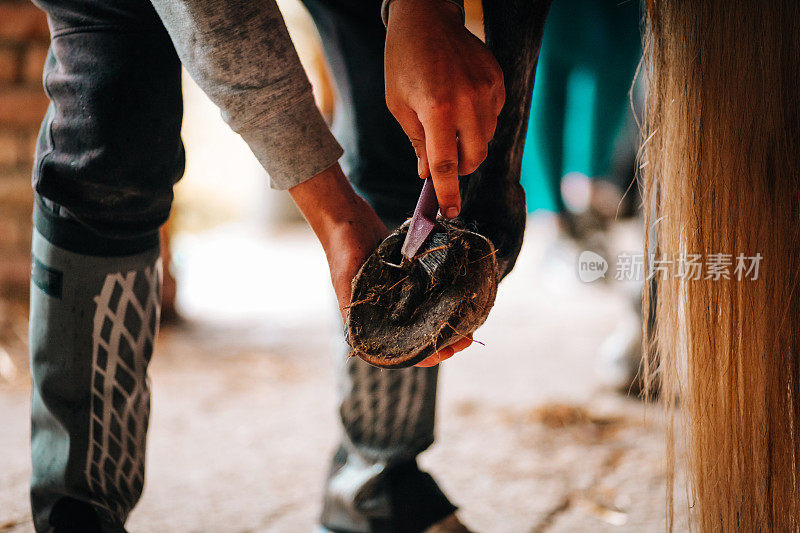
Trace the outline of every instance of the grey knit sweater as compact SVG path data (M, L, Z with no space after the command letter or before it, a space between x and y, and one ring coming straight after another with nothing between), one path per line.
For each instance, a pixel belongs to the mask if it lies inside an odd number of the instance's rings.
M334 164L342 154L342 149L332 135L315 105L310 84L301 65L275 0L151 0L171 37L181 61L194 80L220 109L225 120L235 132L241 135L270 176L273 188L287 189L306 180ZM382 12L385 16L389 0L384 0ZM459 4L464 0L446 0Z
M341 148L330 132L315 104L310 85L296 53L275 0L151 0L171 37L182 63L199 86L221 110L224 119L245 141L269 174L273 188L287 189L304 181L334 164L342 154Z

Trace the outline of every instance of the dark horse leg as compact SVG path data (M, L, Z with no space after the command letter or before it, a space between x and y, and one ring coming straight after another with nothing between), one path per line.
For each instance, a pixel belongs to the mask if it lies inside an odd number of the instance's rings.
M506 91L505 105L499 118L495 135L489 147L487 158L475 174L462 179L463 204L461 217L464 221L474 223L478 233L487 237L495 245L501 278L511 272L522 245L526 214L525 196L520 183L521 165L537 60L543 35L545 19L550 6L551 0L483 0L484 22L486 42L502 68Z

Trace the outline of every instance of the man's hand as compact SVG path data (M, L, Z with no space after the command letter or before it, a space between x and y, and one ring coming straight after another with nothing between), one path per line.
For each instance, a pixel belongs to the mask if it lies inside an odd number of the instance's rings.
M313 229L324 249L329 266L333 287L336 294L342 318L346 319L348 307L351 299L351 281L365 260L388 234L388 230L375 212L353 189L337 163L323 172L289 190L292 197Z
M388 234L388 230L372 208L353 190L338 164L288 190L292 197L306 218L323 246L329 265L332 283L338 302L343 322L346 318L351 300L351 282L364 261ZM463 339L432 355L416 366L432 366L450 357L470 344Z
M352 281L363 263L388 233L384 225L371 208L359 197L360 202L364 211L369 211L360 217L356 217L332 228L329 236L330 244L325 247L333 287L336 294L343 321L346 321L351 301Z
M458 7L442 0L393 0L389 5L385 58L386 97L388 107L409 137L418 156L420 177L432 176L442 214L449 218L457 216L461 209L458 176L473 173L486 157L488 144L494 134L497 118L504 104L505 94L502 72L496 60L484 44L464 27Z

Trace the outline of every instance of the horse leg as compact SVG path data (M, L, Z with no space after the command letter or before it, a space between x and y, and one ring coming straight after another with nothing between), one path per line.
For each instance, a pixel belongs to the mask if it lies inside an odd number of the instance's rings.
M536 66L544 30L544 23L550 6L551 0L483 0L483 6L486 43L497 59L503 72L506 91L505 105L499 117L494 138L490 144L486 160L475 173L462 179L462 220L474 223L478 233L486 236L494 244L502 278L513 268L522 244L526 215L525 195L520 184L521 167Z

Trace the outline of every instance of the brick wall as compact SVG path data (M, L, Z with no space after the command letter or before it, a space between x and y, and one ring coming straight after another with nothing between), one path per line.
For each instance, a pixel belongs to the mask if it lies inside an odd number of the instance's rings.
M26 297L28 288L32 193L30 179L34 148L39 125L47 107L47 99L42 88L42 69L47 52L49 33L44 14L30 2L11 0L0 0L0 296L14 299Z

